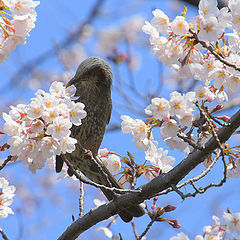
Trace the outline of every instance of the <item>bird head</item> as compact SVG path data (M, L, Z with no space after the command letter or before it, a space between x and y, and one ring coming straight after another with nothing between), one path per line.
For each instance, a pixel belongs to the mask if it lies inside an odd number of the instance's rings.
M109 64L104 60L98 57L89 57L80 64L75 75L66 85L66 87L68 87L73 84L76 88L78 88L78 84L84 85L87 87L101 87L105 88L110 89L112 85L112 80L113 76L111 68Z

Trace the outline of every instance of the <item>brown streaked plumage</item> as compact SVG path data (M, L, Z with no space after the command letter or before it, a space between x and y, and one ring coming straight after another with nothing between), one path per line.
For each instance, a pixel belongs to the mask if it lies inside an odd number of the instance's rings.
M78 140L79 143L85 148L91 151L98 162L98 164L90 159L77 144L75 151L70 154L66 154L67 159L89 179L97 183L118 188L123 188L103 164L100 159L96 157L104 135L106 127L110 120L112 110L111 89L113 76L109 63L98 57L90 57L81 63L74 77L66 86L74 85L77 88L76 95L80 97L76 100L85 104L85 109L88 115L82 121L82 125L78 126L73 126L71 130L71 136ZM120 212L119 215L125 222L129 222L134 217L139 217L145 214L141 206L137 205L136 206L132 205ZM61 157L57 157L56 168L57 172L61 171L62 165ZM113 194L111 191L103 190L103 192L109 201L113 199ZM108 181L106 178L107 175Z

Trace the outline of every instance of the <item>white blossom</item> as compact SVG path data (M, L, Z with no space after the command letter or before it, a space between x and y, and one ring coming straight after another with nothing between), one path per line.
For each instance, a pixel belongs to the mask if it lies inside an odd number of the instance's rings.
M3 126L3 131L9 136L13 136L18 135L19 127L20 129L20 124L13 120L8 114L4 113L3 114L3 118L5 121L4 125Z
M235 32L231 33L227 33L224 35L228 37L227 41L229 46L234 53L237 53L235 52L239 51L240 45L240 39L239 35Z
M150 23L147 21L145 21L145 25L143 25L142 30L143 32L150 35L155 37L156 38L160 37L159 36L159 33L155 27Z
M190 112L186 111L185 113L181 115L182 116L177 115L179 122L181 126L188 126L188 127L192 126L192 122L194 119L194 115L189 111Z
M27 113L29 117L34 118L38 118L42 115L43 111L43 106L41 102L37 99L36 98L32 100L27 110Z
M9 215L7 214L14 214L14 213L10 207L9 207L12 203L13 202L13 198L15 195L14 193L16 189L14 186L9 186L9 183L5 178L1 177L0 180L0 190L1 188L0 197L0 218L5 218Z
M226 88L231 91L233 92L237 92L239 90L240 86L240 77L238 76L231 75L228 79L227 81Z
M72 123L67 119L63 118L65 117L59 116L53 120L53 123L48 126L47 129L46 133L53 136L55 138L60 140L64 138L69 136L70 134L70 129L72 125Z
M169 30L169 20L168 16L161 11L162 10L156 9L152 12L154 16L155 17L151 20L151 24L157 29L157 31L163 34L168 34Z
M85 105L82 103L78 102L76 103L72 103L73 106L72 107L70 111L70 120L74 125L78 126L82 124L81 120L86 117L87 114L85 110L84 109Z
M171 66L172 64L176 64L179 58L182 58L184 55L184 51L183 46L178 44L175 40L169 40L164 46L164 52L158 51L157 54L158 59L163 62L166 66Z
M103 230L104 233L106 237L111 238L112 238L113 234L111 230L109 228L105 227L99 227L98 226L97 231L102 230Z
M163 148L157 148L157 145L155 144L151 144L151 147L146 150L145 153L145 159L150 161L151 164L156 167L160 168L160 170L164 173L165 173L171 170L176 159L170 156L167 156L168 152L168 150L163 150Z
M71 137L66 137L60 140L60 146L61 152L65 154L66 153L70 153L74 151L76 147L75 146L76 142L77 144L77 140Z
M234 31L239 32L240 30L240 21L239 14L240 10L239 1L237 0L229 0L229 1L228 5L231 11L232 17L232 21L233 27L232 25L233 30L236 30Z
M136 140L136 147L140 149L141 148L147 149L147 148L149 145L150 140L151 136L148 135L150 128L150 126L146 125L145 122L139 119L132 119L131 117L124 115L120 117L123 120L121 124L122 132L125 133L131 133L133 136L134 140Z
M186 102L184 96L183 96L179 93L175 91L170 94L170 115L172 116L176 115L180 115L180 116L184 115L186 110L187 110Z
M215 0L202 0L200 1L199 2L199 15L205 18L212 16L217 17L219 13L219 10L217 6L217 1Z
M195 91L197 99L202 100L209 100L207 101L212 102L214 100L215 96L210 90L208 87L205 87L201 85L198 85L195 89Z
M9 149L9 153L13 156L19 155L21 153L22 149L22 145L23 139L21 137L17 136L15 136L11 137L8 141L8 144L12 147Z
M146 114L154 116L155 118L161 120L165 120L169 119L170 115L169 116L170 106L169 101L164 98L154 98L151 100L151 104L145 109L145 112Z
M44 131L44 123L40 120L36 120L32 122L29 130L28 131L29 134L43 133Z
M110 155L110 151L106 148L102 148L104 149L99 149L98 153L101 159L101 157L107 157L108 155L109 153Z
M229 233L234 233L234 232L238 234L239 236L240 232L240 213L238 212L232 213L228 213L224 212L223 217L224 220L228 223L227 226L226 231Z
M224 7L219 10L218 18L217 16L219 24L228 28L231 28L232 26L232 15L230 11L229 13L229 9L226 7Z
M174 150L175 148L182 152L187 148L188 144L181 139L177 137L170 137L168 138L167 138L164 140L169 148L171 149L169 150Z
M60 148L59 144L54 138L50 137L46 137L42 138L40 143L41 145L41 147L40 147L44 157L47 159L52 157L54 154L58 154L59 155L61 151L60 152Z
M217 18L212 16L211 16L207 18L202 18L200 22L200 31L198 35L199 39L199 40L209 42L215 41L222 35L224 31L223 27L219 24Z
M189 29L189 25L188 24L183 16L177 16L171 23L171 30L172 30L174 34L182 36L186 34L187 33Z
M228 101L228 97L226 92L223 90L221 90L217 89L215 93L216 97L216 101L217 99L218 103L221 103L225 101Z
M227 166L227 177L235 178L239 177L240 173L240 169L239 162L235 162L233 165L233 163L229 163Z
M215 68L209 73L209 77L212 81L212 79L215 79L214 83L214 87L216 88L220 88L226 84L228 80L229 74L225 69L221 68Z
M118 156L114 154L109 154L109 155L105 157L101 157L101 159L104 164L109 170L111 172L114 174L118 173L120 171L121 167L121 162L119 156Z
M170 119L169 121L163 123L160 132L161 130L161 139L165 140L166 139L169 137L173 137L177 136L177 132L179 129L179 128L176 121L174 119Z
M123 133L131 133L133 130L136 124L135 120L132 118L126 115L122 115L121 118L123 121L121 123L121 128Z
M220 222L220 219L216 216L212 216L213 221L214 219L215 224L211 226L211 225L204 226L203 230L204 232L204 236L205 238L203 239L212 239L221 240L224 232ZM199 239L201 239L200 237Z
M54 119L60 115L60 107L58 106L53 106L55 107L51 107L44 111L42 115L42 119L47 123L52 123Z

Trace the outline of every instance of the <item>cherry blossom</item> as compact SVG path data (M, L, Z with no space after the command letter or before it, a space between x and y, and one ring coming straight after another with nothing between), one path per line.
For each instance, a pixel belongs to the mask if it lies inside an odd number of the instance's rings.
M151 104L145 109L145 112L146 114L154 116L156 119L163 120L169 119L170 115L169 113L170 109L170 106L169 101L163 98L154 98L151 100Z
M187 22L186 22L184 17L182 16L177 16L171 23L171 29L174 34L179 35L184 35L189 31L189 27Z
M3 128L6 134L11 137L8 141L10 147L9 151L12 156L17 156L17 160L22 160L23 164L28 165L29 169L35 174L36 170L44 167L46 161L53 161L56 155L74 152L77 140L70 137L72 124L81 125L81 120L86 117L86 113L84 109L84 104L80 102L76 103L72 101L76 99L75 95L76 89L73 85L67 88L60 82L53 82L50 88L50 93L40 90L37 91L34 98L32 98L29 105L17 105L17 107L11 107L9 114L3 113L3 117L5 121Z
M121 167L121 162L120 157L115 154L111 153L108 149L104 148L106 149L100 149L99 152L100 158L104 164L109 170L111 172L114 174L116 174L120 171Z
M0 187L1 191L0 198L0 218L5 218L9 215L7 214L14 214L14 213L10 207L9 207L12 203L13 202L13 198L15 195L14 193L16 189L14 186L9 186L9 183L5 178L1 177L0 180Z
M4 15L6 14L1 14L0 22L2 30L3 29L5 30L1 32L0 39L1 46L0 50L1 54L0 55L0 63L10 55L10 51L14 50L18 44L26 44L26 36L29 36L29 32L35 27L34 21L35 23L37 14L35 8L39 5L40 1L24 0L2 0L2 7L1 11L8 10L10 11L10 14ZM7 16L10 18L12 19L8 19Z
M234 233L234 232L238 234L239 236L240 234L240 213L238 212L232 213L228 213L224 212L223 217L223 219L227 222L228 222L226 230L229 233Z

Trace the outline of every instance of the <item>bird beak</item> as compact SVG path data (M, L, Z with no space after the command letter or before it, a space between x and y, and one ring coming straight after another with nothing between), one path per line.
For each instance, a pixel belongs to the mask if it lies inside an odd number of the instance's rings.
M75 83L77 79L74 77L69 81L69 82L65 84L66 89L67 88Z

